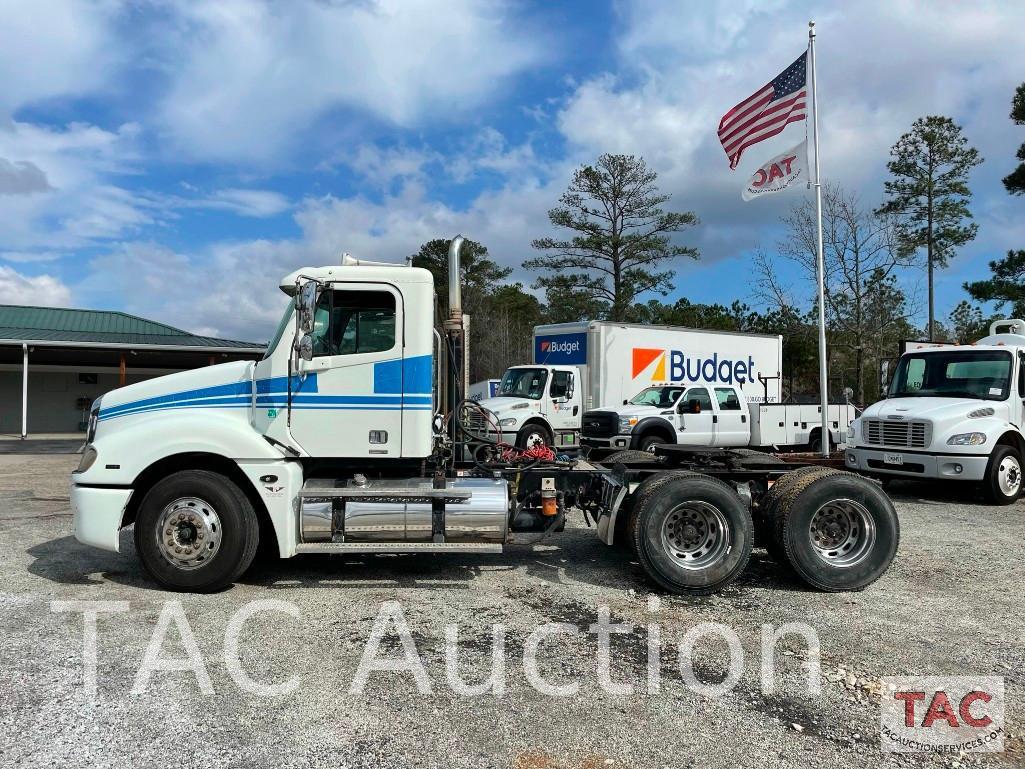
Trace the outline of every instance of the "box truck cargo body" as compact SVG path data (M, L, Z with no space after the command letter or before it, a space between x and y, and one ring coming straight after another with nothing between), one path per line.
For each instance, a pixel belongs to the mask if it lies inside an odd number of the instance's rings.
M653 384L701 384L735 386L749 402L779 402L782 349L782 336L597 321L545 325L534 327L533 365L512 367L505 374L496 397L480 401L495 415L502 437L525 447L539 441L560 448L578 447L583 412L604 406L619 406Z

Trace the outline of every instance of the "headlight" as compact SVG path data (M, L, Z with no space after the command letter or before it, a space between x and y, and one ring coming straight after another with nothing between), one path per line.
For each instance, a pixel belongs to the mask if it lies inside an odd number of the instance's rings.
M619 417L619 429L620 433L630 433L638 421L638 417Z
M972 432L970 433L956 434L947 439L947 445L980 445L986 443L986 434L978 432Z
M85 450L79 465L75 472L80 473L87 471L95 462L98 456L96 449L89 445Z
M506 418L500 420L499 424L503 427L508 427L515 426L518 420L515 418Z

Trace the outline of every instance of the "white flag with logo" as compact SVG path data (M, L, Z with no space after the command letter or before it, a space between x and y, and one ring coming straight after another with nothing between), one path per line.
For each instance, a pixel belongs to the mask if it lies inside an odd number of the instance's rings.
M742 193L742 198L746 201L784 190L796 182L807 179L807 139L798 145L766 162L751 177Z

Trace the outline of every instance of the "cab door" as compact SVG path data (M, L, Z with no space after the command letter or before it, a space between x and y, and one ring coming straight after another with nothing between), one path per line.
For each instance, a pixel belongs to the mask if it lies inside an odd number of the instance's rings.
M397 457L401 455L403 400L403 311L401 294L389 283L328 283L318 300L313 333L313 359L298 361L299 372L291 400L291 436L313 457ZM261 395L258 385L257 405L271 394Z
M554 430L565 430L574 429L580 426L581 395L576 372L568 370L553 370L548 394L549 400L548 418Z
M689 387L684 393L677 406L677 410L679 414L679 427L677 431L678 444L688 446L714 446L715 432L715 414L709 392L707 387Z
M749 445L750 436L750 426L748 422L748 415L741 402L740 397L733 387L715 387L714 392L716 397L715 404L717 411L715 424L716 428L716 436L715 445L723 447L740 447Z

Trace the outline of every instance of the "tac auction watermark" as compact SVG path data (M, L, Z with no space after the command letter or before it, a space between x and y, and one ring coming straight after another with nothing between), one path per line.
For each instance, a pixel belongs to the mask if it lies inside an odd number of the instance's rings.
M993 752L1003 751L1004 723L1004 678L996 676L906 676L882 678L881 712L880 717L881 747L884 752L934 752L938 753Z

